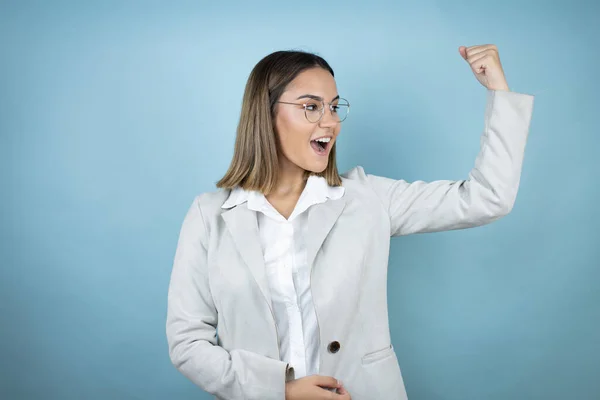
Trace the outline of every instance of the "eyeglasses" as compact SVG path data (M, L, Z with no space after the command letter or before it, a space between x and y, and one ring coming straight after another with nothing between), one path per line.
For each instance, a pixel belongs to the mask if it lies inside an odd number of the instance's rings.
M306 103L296 103L277 101L277 103L296 105L302 105L304 109L306 119L312 123L316 123L320 121L324 114L325 104L322 100L312 99ZM342 98L338 98L337 103L327 103L332 116L337 123L344 121L349 113L350 106L347 100Z

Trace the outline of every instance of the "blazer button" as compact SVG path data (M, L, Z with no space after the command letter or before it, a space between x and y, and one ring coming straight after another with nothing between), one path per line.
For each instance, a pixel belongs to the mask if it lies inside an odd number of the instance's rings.
M328 351L331 353L336 353L339 351L340 347L340 343L338 341L334 341L328 344Z

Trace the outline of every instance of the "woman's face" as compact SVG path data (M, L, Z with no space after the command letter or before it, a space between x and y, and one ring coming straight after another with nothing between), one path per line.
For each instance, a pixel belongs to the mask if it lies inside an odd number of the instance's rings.
M334 78L327 70L319 67L302 71L289 85L278 101L297 103L301 105L282 104L278 102L276 109L275 127L280 142L279 155L281 164L290 163L302 169L314 172L322 172L328 166L329 153L340 131L340 125L331 114L328 103L337 104L338 93ZM321 102L314 99L322 99L325 103L324 114L319 122L312 123L307 120L302 103L306 103L315 109L322 106Z

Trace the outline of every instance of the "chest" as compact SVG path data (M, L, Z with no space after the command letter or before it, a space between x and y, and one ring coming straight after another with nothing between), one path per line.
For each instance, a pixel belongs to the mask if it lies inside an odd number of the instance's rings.
M257 213L257 219L258 233L261 251L265 263L267 267L274 263L299 264L305 264L306 262L308 227L306 213L301 213L291 220L287 220L283 218L276 219L261 213Z
M284 263L292 267L305 268L312 277L313 286L327 288L327 297L344 292L349 288L359 289L365 266L369 264L368 259L379 254L385 255L389 242L389 219L381 207L369 207L365 202L353 200L346 203L344 207L338 207L339 214L335 215L335 207L327 204L318 204L288 220L281 218L277 220L270 218L262 213L238 210L235 216L230 216L228 225L219 220L213 231L215 240L209 248L209 266L214 293L222 294L221 301L247 305L257 299L262 302L259 289L266 293L268 273Z
M267 199L269 206L273 208L279 214L285 219L289 219L298 204L299 195L292 195L290 196L280 197L268 196Z

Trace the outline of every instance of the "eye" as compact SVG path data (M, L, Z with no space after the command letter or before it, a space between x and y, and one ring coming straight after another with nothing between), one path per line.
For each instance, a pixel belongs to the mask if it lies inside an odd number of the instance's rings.
M332 109L333 112L337 113L340 107L337 105L332 105L331 109Z
M306 104L305 107L307 111L317 111L319 110L319 106L316 104L312 104L312 103L310 104Z

